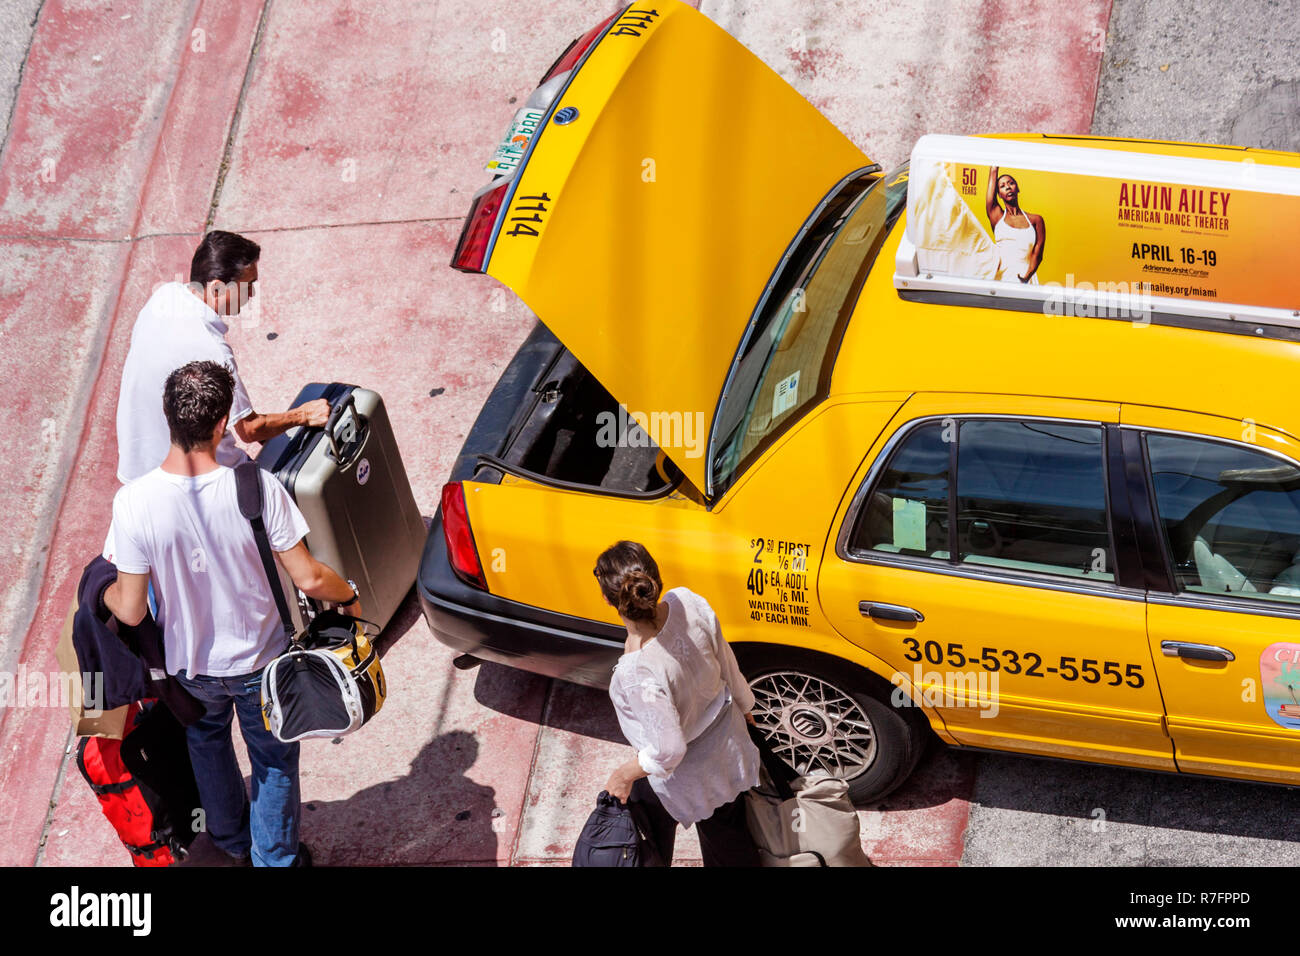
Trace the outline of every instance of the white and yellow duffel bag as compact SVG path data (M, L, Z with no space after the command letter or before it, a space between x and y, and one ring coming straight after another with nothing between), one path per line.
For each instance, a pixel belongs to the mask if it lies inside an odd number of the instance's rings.
M365 622L330 609L315 616L305 631L295 639L289 651L274 660L264 669L261 688L263 715L269 729L280 741L289 742L318 737L336 738L357 730L382 708L387 692L379 655L365 632Z
M236 467L237 494L240 511L249 521L290 649L264 668L261 685L261 705L265 725L280 740L287 743L316 737L334 738L354 732L382 708L387 689L379 656L364 628L367 622L332 609L316 614L301 633L295 633L262 518L262 488L258 465L250 460Z

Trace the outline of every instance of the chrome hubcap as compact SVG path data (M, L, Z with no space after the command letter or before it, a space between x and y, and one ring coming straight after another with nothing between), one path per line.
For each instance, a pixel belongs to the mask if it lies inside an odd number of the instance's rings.
M849 781L858 777L872 765L876 756L877 744L874 729L867 715L853 699L833 685L813 676L796 671L784 671L762 676L750 684L756 698L754 716L757 727L762 730L775 754L804 775L820 771Z
M790 725L799 736L808 741L819 740L827 735L828 729L825 722L818 713L807 708L795 708L790 715Z

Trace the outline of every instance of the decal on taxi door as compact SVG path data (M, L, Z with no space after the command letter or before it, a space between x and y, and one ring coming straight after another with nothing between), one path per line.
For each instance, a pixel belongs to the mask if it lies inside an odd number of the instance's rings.
M1262 653L1260 659L1261 681L1263 687L1265 709L1272 720L1281 726L1290 729L1300 729L1300 643L1280 642L1269 645Z
M807 543L754 536L748 543L753 552L752 564L747 570L746 585L749 616L754 622L810 627L807 557L811 546Z

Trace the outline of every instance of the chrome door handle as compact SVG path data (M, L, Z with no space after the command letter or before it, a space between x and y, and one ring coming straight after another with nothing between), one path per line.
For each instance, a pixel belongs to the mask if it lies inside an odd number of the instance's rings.
M1226 662L1235 660L1235 655L1229 650L1218 646L1175 641L1161 641L1162 652L1165 656L1180 657L1185 659Z
M905 606L867 601L859 601L859 612L865 617L870 617L875 620L881 620L898 621L910 623L918 623L924 620L923 614L915 609Z

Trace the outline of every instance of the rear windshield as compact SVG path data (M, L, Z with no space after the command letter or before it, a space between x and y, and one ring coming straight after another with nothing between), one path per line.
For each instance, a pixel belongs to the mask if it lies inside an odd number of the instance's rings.
M720 404L712 441L711 485L714 498L721 496L761 452L828 393L835 355L862 286L883 240L906 205L906 164L885 176L868 172L843 184L798 242L767 291L746 334Z

